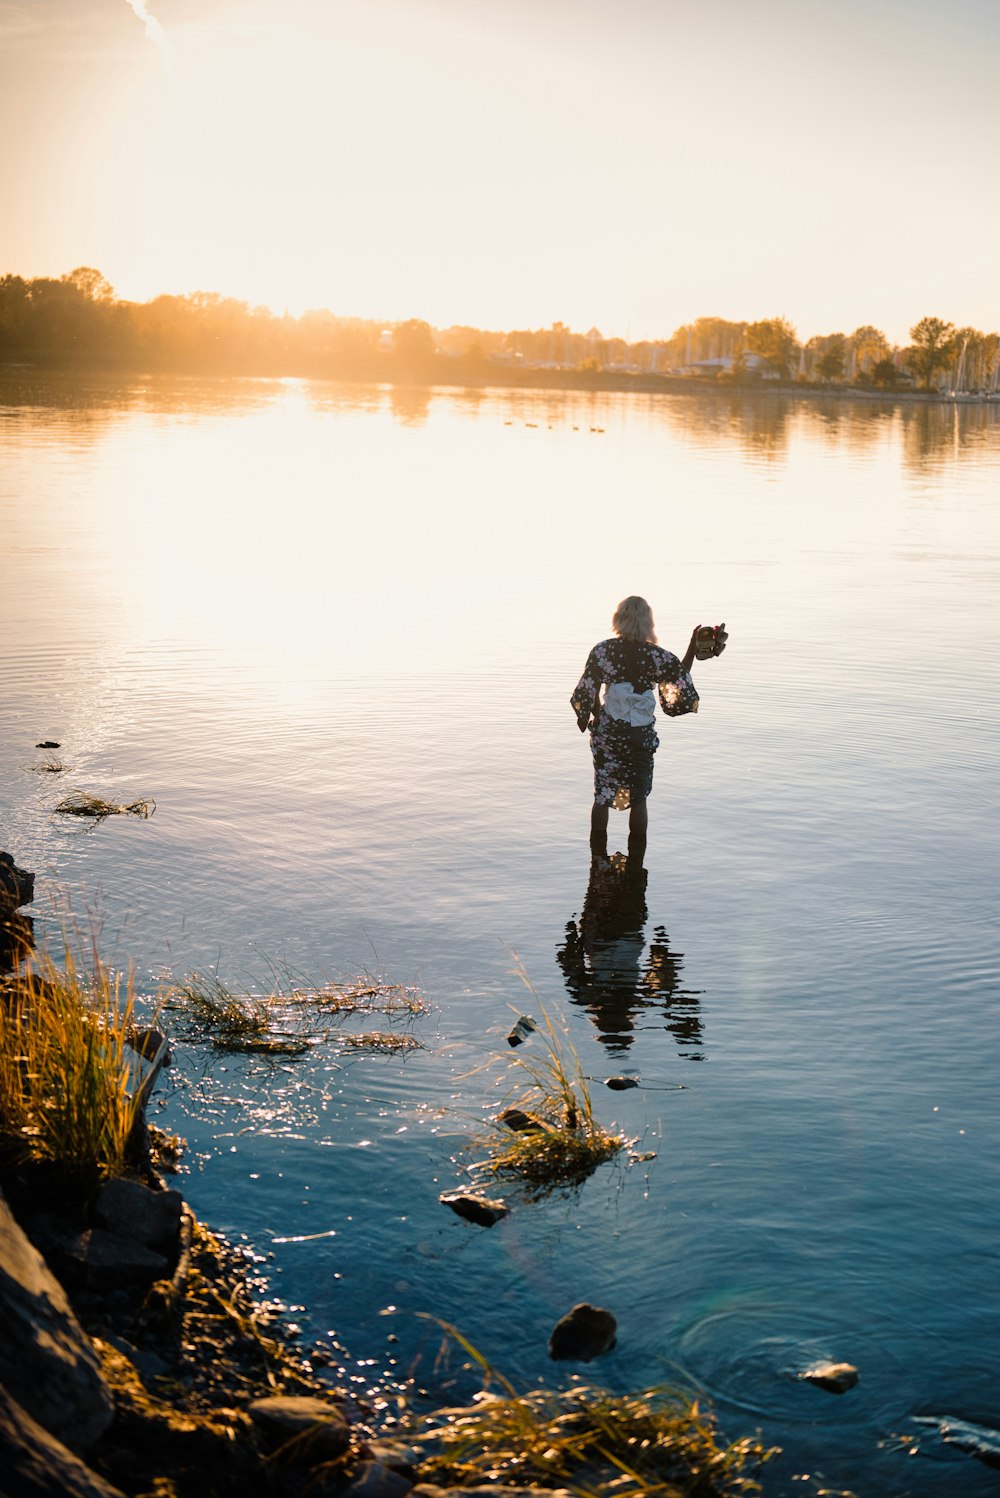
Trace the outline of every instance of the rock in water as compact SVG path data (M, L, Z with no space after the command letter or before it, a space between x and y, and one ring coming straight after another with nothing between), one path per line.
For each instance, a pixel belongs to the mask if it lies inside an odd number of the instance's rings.
M849 1363L828 1361L815 1364L798 1375L803 1381L812 1383L829 1391L840 1394L855 1386L859 1380L859 1374L857 1368Z
M137 1029L127 1036L128 1042L134 1050L146 1060L154 1061L167 1037L163 1032L154 1027ZM163 1065L170 1065L173 1055L168 1047Z
M508 1043L513 1047L520 1045L538 1028L536 1024L529 1016L521 1015L508 1034Z
M626 1090L638 1087L638 1081L632 1077L624 1076L613 1076L605 1080L605 1085L612 1090Z
M75 1450L85 1450L96 1442L112 1422L114 1410L111 1394L92 1348L75 1317L63 1289L15 1221L5 1201L0 1196L0 1367L9 1393L30 1417Z
M439 1198L440 1202L448 1206L459 1216L478 1225L491 1226L509 1214L509 1208L501 1201L469 1194L457 1193L444 1193Z
M543 1128L542 1123L535 1117L516 1107L509 1107L500 1114L498 1120L514 1132L538 1131Z
M579 1303L555 1325L549 1340L549 1356L555 1360L574 1360L587 1362L616 1347L617 1321L608 1310L585 1303Z

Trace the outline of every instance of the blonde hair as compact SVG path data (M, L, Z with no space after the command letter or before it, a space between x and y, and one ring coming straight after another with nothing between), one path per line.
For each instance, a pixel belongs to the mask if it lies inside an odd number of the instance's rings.
M640 642L657 643L652 611L647 601L638 595L631 595L619 602L612 619L612 629L622 639Z

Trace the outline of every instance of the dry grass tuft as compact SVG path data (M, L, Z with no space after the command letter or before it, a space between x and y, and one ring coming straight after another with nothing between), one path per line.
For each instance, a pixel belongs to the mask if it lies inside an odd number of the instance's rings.
M420 1479L446 1486L476 1487L490 1483L502 1494L504 1487L566 1487L581 1495L613 1492L619 1498L740 1498L762 1491L753 1474L778 1450L766 1448L756 1438L744 1438L726 1446L719 1443L713 1416L685 1395L661 1387L618 1396L596 1386L580 1386L563 1393L541 1390L520 1394L501 1376L502 1396L484 1392L469 1406L435 1411L415 1437L427 1453L420 1465ZM495 1375L485 1360L452 1326L443 1327L473 1358L490 1382Z
M67 767L64 764L57 756L49 754L42 762L28 767L33 771L37 773L49 773L56 774L63 773Z
M132 1028L133 993L130 985L103 967L95 955L91 972L84 974L67 948L62 970L47 959L31 962L0 985L0 1146L7 1159L16 1164L43 1163L54 1165L82 1181L118 1174L124 1169L129 1141L137 1116L137 1105L131 1093L128 1037Z
M59 813L94 819L96 821L101 821L112 815L128 814L147 819L155 812L155 801L150 798L124 804L111 802L99 796L87 792L76 790L57 805L54 809Z
M567 1032L557 1032L548 1014L541 1008L542 1023L538 1028L542 1055L518 1055L510 1063L527 1082L511 1093L505 1112L509 1117L513 1108L530 1119L532 1126L515 1129L501 1115L483 1141L489 1155L472 1167L473 1171L522 1182L530 1194L538 1196L553 1190L577 1186L587 1179L599 1165L613 1158L634 1141L605 1128L594 1116L589 1087Z

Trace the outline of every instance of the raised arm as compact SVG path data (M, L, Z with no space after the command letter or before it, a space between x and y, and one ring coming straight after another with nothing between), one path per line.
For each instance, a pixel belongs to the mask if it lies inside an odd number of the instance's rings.
M685 653L680 663L682 671L690 674L695 658L697 636L701 626L697 625L693 630L689 644Z
M658 694L660 705L666 716L674 717L698 711L699 698L690 674L695 652L696 628L683 658L679 659L666 650L662 652L663 657L662 674L658 683Z

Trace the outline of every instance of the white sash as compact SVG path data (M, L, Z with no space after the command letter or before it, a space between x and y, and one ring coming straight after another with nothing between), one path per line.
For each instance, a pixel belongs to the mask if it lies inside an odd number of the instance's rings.
M604 705L604 709L612 719L628 723L631 726L646 726L654 722L655 706L655 698L652 689L641 692L634 692L631 682L617 682L607 687Z

